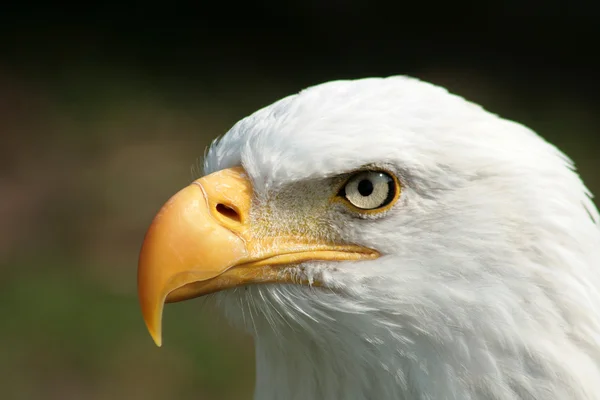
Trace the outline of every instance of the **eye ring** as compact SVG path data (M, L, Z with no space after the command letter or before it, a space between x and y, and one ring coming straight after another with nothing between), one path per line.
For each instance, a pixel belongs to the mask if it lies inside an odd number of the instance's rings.
M343 201L346 205L354 211L364 214L369 214L380 213L391 208L400 196L400 185L397 179L394 175L382 170L363 170L355 173L347 179L338 192L337 197Z

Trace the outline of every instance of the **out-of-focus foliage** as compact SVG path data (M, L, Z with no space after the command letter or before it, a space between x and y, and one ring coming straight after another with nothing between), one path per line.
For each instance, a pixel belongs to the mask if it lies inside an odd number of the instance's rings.
M152 216L169 196L201 173L202 156L209 141L222 134L240 118L277 99L300 89L294 82L261 80L242 82L211 83L210 90L155 81L121 71L107 70L82 72L55 80L41 81L21 76L16 72L0 71L0 313L0 386L3 399L236 399L251 398L254 376L252 340L230 328L217 312L202 308L200 300L166 306L164 347L156 349L145 329L136 299L136 271L138 250ZM549 91L523 98L519 87L510 87L474 72L431 67L420 71L418 76L445 86L499 114L529 125L573 157L590 189L600 195L600 162L598 158L600 118L592 106L572 95Z

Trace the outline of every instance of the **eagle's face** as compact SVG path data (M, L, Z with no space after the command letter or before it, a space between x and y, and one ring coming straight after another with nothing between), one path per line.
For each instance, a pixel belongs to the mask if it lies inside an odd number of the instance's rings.
M599 280L600 238L597 212L566 157L527 128L502 119L439 88L412 79L398 78L329 82L284 99L239 122L209 149L205 159L205 176L174 196L159 213L147 235L140 259L139 287L142 306L150 331L159 343L162 301L178 301L210 293L232 320L256 335L258 376L257 393L286 396L277 377L291 358L295 370L322 361L333 378L338 373L372 374L379 367L393 384L380 393L391 396L434 396L451 391L459 398L467 393L491 393L487 398L514 398L505 393L538 393L530 385L549 385L551 375L571 383L552 389L558 394L573 393L570 385L576 381L586 394L585 380L599 371L591 360L599 356L600 314ZM369 399L374 377L357 388ZM318 383L306 396L326 395L328 390ZM565 360L564 352L579 354Z

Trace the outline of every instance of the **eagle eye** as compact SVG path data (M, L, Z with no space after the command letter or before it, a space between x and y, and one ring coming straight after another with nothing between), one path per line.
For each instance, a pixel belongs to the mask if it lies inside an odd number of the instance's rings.
M338 195L357 211L362 212L379 212L390 208L397 199L399 195L399 185L396 178L392 175L384 171L361 171L351 176L346 182L339 192Z

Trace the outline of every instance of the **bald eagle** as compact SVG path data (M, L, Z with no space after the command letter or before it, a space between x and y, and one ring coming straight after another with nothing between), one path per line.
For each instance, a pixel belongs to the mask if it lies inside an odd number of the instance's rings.
M400 76L326 82L282 99L239 121L205 153L204 176L175 194L156 215L144 239L138 265L138 290L142 313L155 343L160 346L163 304L208 295L233 323L253 335L256 348L256 400L373 399L567 400L600 399L600 231L598 211L569 158L525 126L501 118L437 86L412 78Z

